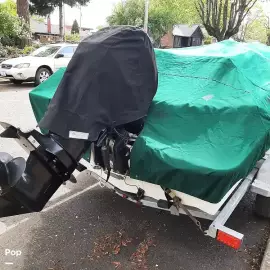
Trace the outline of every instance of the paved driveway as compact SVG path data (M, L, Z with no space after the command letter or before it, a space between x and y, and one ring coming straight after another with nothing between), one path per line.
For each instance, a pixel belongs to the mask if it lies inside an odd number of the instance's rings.
M35 127L36 123L34 116L31 109L30 104L28 97L28 93L34 87L33 84L14 85L6 81L0 79L0 121L10 123L14 125L26 129ZM1 151L9 151L11 154L16 156L24 152L18 151L17 144L11 140L7 144L5 140L0 140L0 147Z
M253 195L247 194L237 208L228 222L229 226L245 235L244 245L240 251L235 251L209 238L203 236L186 216L177 217L148 208L140 208L110 192L95 185L95 181L85 172L79 176L79 181L77 185L71 184L64 186L61 192L48 204L43 213L32 214L16 217L0 219L0 269L23 269L27 270L60 269L76 270L91 269L101 270L110 269L124 269L195 270L199 269L214 270L226 270L259 269L260 261L264 251L269 230L269 222L253 215ZM30 85L15 86L0 81L0 120L7 121L25 128L34 127L36 123L31 110L28 98L29 90L34 86ZM25 155L13 142L0 140L0 151L7 151L15 155ZM8 249L22 252L20 256L4 255ZM203 221L203 226L209 225L209 221Z

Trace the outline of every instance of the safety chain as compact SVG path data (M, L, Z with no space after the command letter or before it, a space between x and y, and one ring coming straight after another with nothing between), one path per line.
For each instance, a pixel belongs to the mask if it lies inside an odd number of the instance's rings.
M190 212L185 205L183 205L181 201L183 201L178 197L177 197L175 193L169 189L165 189L165 191L173 201L174 206L176 207L178 211L181 209L186 213L189 218L190 218L203 234L206 234L204 230L202 228L200 221L193 216Z

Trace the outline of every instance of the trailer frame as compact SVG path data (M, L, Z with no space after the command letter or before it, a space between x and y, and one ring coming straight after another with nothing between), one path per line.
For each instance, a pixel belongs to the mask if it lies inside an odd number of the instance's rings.
M106 187L118 195L140 206L145 206L168 212L173 215L179 216L181 214L192 216L196 221L196 218L211 220L212 222L208 228L203 231L206 236L213 238L235 249L239 249L243 241L244 235L230 228L225 225L227 221L244 196L249 190L254 193L266 198L270 198L270 176L268 182L267 178L259 179L256 178L261 168L265 163L266 160L270 164L270 153L266 153L264 157L260 160L257 163L253 170L243 179L241 181L227 200L213 216L197 208L186 205L181 209L174 204L166 206L166 201L163 200L162 204L160 204L160 200L147 196L137 199L135 194L119 189L108 180L101 168L97 168L92 159L93 155L91 155L90 163L84 159L79 160L79 164L90 172L91 176L97 180L102 188ZM16 129L16 136L7 138L15 139L23 149L29 153L39 147L39 144L31 134L31 132L24 132L6 123L0 122L0 125L5 129L12 128ZM112 174L120 180L125 180L125 176L115 173ZM270 166L269 167L269 176L270 174Z

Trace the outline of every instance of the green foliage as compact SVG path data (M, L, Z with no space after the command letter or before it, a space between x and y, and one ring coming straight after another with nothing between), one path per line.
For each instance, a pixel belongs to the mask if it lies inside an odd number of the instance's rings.
M44 23L45 22L45 18L41 16L33 14L31 17L32 19L40 23Z
M16 2L15 2L12 0L7 0L1 4L1 9L3 9L11 15L14 16L18 15L17 14L17 9Z
M65 36L65 40L66 42L79 43L80 41L80 35L78 34L70 34L72 35L67 35Z
M40 0L30 0L30 4L29 9L32 14L37 14L43 16L44 16L48 15L54 11L57 6L58 8L61 3L66 4L72 7L78 5L85 5L91 1L89 0L46 0L48 1Z
M42 44L34 44L31 46L35 48L33 49L37 49L43 46Z
M181 23L187 24L191 24L200 22L199 18L195 9L194 0L151 0L149 8L149 29L153 38L155 42L159 42L160 38L167 32L172 29L173 25ZM125 0L127 1L122 1L115 5L114 9L111 15L107 18L107 22L111 25L132 25L142 27L144 23L145 0Z
M141 26L143 25L144 11L144 0L128 0L125 2L121 2L117 3L113 11L112 15L107 18L108 23L111 25L128 25Z
M7 57L7 50L0 42L0 58L4 58Z
M15 38L11 36L2 36L0 40L3 46L16 46L16 38Z
M41 16L45 16L51 14L55 9L55 8L59 7L59 13L61 19L62 17L63 9L63 4L66 4L72 7L78 5L85 5L91 1L92 0L46 0L48 1L40 0L30 0L29 11L30 9L31 14L36 14ZM63 34L63 26L60 22L59 27L60 32L61 38ZM62 22L62 19L59 21Z
M22 51L23 55L28 55L30 54L35 50L37 49L33 46L26 46Z
M100 25L96 27L97 30L101 30L102 28L106 28L104 27L106 26Z
M80 33L79 28L79 26L77 20L74 20L71 31L71 34L79 34Z
M18 18L16 14L16 3L11 0L9 0L5 2L0 4L0 37L11 35L15 35L18 29Z
M262 43L267 43L268 38L267 37L267 29L269 29L269 20L268 15L265 14L262 6L258 3L257 3L251 11L246 17L241 26L239 30L239 32L235 37L236 40L244 42L257 41L258 41Z
M18 57L24 55L24 56L29 55L35 50L37 49L37 46L27 46L23 49L19 49L18 47L10 46L6 46L4 47L0 42L0 58L7 58L5 57L13 58Z
M7 46L22 45L24 39L29 39L30 35L30 31L29 26L27 23L25 23L23 19L19 19L16 12L16 5L14 1L12 0L8 0L5 2L0 4L0 40L2 44Z
M204 45L208 45L212 43L212 39L209 35L208 37L204 39Z
M18 57L22 55L23 54L23 50L20 49L16 47L12 47L8 46L6 48L8 56L12 58Z
M209 0L195 0L195 6L203 25L207 31L209 35L215 37L219 41L225 40L235 36L239 33L240 27L245 18L250 14L251 10L253 10L258 0Z
M12 58L29 55L35 50L38 48L34 46L27 46L23 49L19 49L18 47L10 46L6 46L4 47L0 42L0 58L4 58L9 57L7 58Z
M264 25L261 19L259 19L254 21L248 26L245 37L246 40L253 40L259 41L262 43L266 43L267 41L267 30Z

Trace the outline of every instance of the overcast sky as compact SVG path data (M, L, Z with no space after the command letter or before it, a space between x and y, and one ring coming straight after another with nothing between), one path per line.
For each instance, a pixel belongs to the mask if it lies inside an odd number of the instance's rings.
M82 26L87 27L95 28L100 25L104 25L106 22L106 17L110 15L113 9L115 3L116 3L121 0L91 0L89 5L82 7ZM65 5L65 17L66 25L72 25L73 21L77 19L79 23L80 16L80 13L78 8L70 8L69 6ZM52 15L52 23L55 24L59 24L59 12L57 8L54 13ZM4 0L0 0L0 3L6 1Z
M106 22L106 17L110 15L114 6L114 4L118 2L120 0L91 0L90 5L89 3L86 7L82 7L82 26L87 27L95 28L100 25L104 25ZM65 17L66 25L72 25L72 24L75 19L80 20L80 13L78 8L70 8L69 6L65 5ZM57 9L53 14L51 18L53 24L58 24L59 22L59 13Z
M91 0L90 5L89 3L86 7L82 7L82 26L86 27L95 28L100 25L106 24L106 19L111 13L115 4L122 0ZM80 20L80 13L78 8L71 8L66 5L65 8L65 19L66 25L71 25L75 19ZM52 15L52 24L59 24L59 13L57 8ZM267 11L267 13L270 13L270 0L258 0L264 3L263 5L264 11ZM4 2L6 0L0 0L0 2Z
M87 7L82 7L82 26L87 27L96 28L97 26L106 24L106 17L110 15L112 11L115 4L122 0L91 0ZM66 21L66 25L72 25L74 19L77 19L79 23L80 13L77 8L71 8L67 6L65 7ZM270 0L257 0L261 3L265 13L270 13ZM58 10L56 10L53 15L52 20L52 24L58 24L59 19Z

